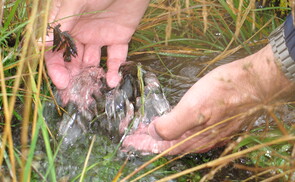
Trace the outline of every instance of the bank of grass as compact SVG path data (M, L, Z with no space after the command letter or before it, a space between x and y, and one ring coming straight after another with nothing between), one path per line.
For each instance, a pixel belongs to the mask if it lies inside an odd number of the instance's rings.
M50 87L50 83L45 71L43 57L45 48L38 46L37 40L46 34L49 1L30 0L26 1L15 0L17 1L5 1L0 12L0 17L3 17L0 32L0 56L2 63L0 67L1 91L1 149L0 154L1 180L10 179L14 181L57 181L55 166L55 159L58 154L58 147L54 148L50 141L55 139L51 136L43 116L43 107L42 103L46 100L54 100ZM151 1L149 8L130 44L130 56L153 54L161 58L167 56L171 57L196 58L203 55L214 55L213 59L205 63L205 68L197 76L202 74L210 65L236 52L241 49L245 49L250 55L252 46L262 45L267 42L266 38L273 29L283 22L283 18L274 15L288 9L282 0L280 4L286 7L275 7L270 2L269 7L257 9L255 1L229 0L206 1L192 0L163 0L161 1ZM229 146L219 158L166 177L162 181L177 178L205 168L211 168L211 170L202 180L213 178L216 172L230 162L241 157L249 157L251 161L250 166L235 165L241 169L256 171L254 178L258 179L262 174L265 179L271 181L273 178L290 181L295 169L294 158L294 123L290 123L293 118L280 120L275 113L269 113L275 124L261 126L261 128L233 137L239 139ZM33 161L36 157L37 140L41 140L45 147L48 163L48 170L43 174L33 166ZM129 180L136 173L149 164L158 161L156 170L172 161L163 160L160 154L131 174L125 174L123 168L117 179ZM189 176L184 177L183 180L198 179L202 177L198 175L193 177ZM171 70L167 69L167 74L174 74ZM82 176L87 172L86 164ZM148 174L154 171L150 168Z

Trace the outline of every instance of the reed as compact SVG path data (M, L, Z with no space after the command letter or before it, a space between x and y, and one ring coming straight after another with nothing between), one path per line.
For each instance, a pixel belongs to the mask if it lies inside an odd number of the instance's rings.
M50 1L36 0L9 0L0 2L0 58L1 62L0 67L1 94L0 101L1 105L0 114L0 147L0 180L23 181L58 181L55 165L61 143L56 145L51 143L56 140L43 118L43 103L48 100L55 101L52 91L51 84L46 73L44 65L45 39ZM197 75L200 76L214 63L243 49L252 54L253 46L266 44L266 38L273 29L283 22L283 14L291 10L287 6L286 0L280 0L281 7L276 6L270 1L269 7L257 8L254 0L243 1L239 0L187 0L183 1L177 0L152 0L147 11L130 43L129 56L144 56L148 54L156 55L160 60L166 57L189 58L196 58L202 55L215 55L212 60L204 63L204 69ZM276 172L274 176L265 180L281 179L288 180L294 177L295 164L293 160L295 156L294 140L294 125L288 121L284 121L274 112L269 112L267 116L276 122L269 130L268 126L240 134L240 138L227 148L224 154L219 158L180 172L167 172L167 176L159 181L165 181L192 173L199 174L198 171L205 168L211 168L211 172L204 176L202 180L211 179L223 167L231 161L246 156L251 159L251 170L257 170L257 174L251 178L257 178L270 172ZM178 156L170 160L163 160L164 152L140 167L132 173L120 166L122 164L113 162L120 175L113 181L122 180L128 180L134 177L134 181L139 181L142 177L152 174L176 160L181 159L184 155ZM83 179L87 172L94 168L111 165L114 154L110 156L104 156L103 161L92 164L87 163L94 147L92 143L84 163L83 172L71 180ZM45 172L39 170L33 165L37 157L36 150L40 141L44 143L48 167ZM177 78L170 69L163 63L167 75ZM147 167L149 168L136 177L135 174ZM247 168L247 166L237 166L242 170ZM195 178L201 180L202 176L196 175ZM290 5L294 7L294 1L290 1ZM229 118L216 124L231 120ZM149 165L155 165L153 170ZM42 40L42 47L38 40ZM280 17L275 15L281 12ZM294 103L283 103L289 105Z

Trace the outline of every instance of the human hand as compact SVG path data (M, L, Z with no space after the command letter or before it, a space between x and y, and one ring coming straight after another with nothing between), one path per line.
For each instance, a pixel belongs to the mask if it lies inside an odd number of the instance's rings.
M127 150L133 148L145 152L158 153L162 152L183 140L199 132L196 136L183 144L170 151L168 154L176 154L190 152L203 152L215 146L223 144L222 139L240 130L252 121L249 116L254 114L268 104L281 98L294 89L292 84L281 72L274 60L274 56L270 45L268 45L256 53L247 57L219 67L207 74L191 87L171 112L156 119L148 126L142 124L137 131L126 137L123 143L123 147Z
M61 23L61 31L67 31L74 38L78 51L78 57L72 57L71 62L64 62L63 57L63 51L54 52L48 51L46 52L45 57L48 73L54 83L58 89L65 89L68 85L69 81L72 76L79 74L82 68L94 66L98 66L100 61L101 46L107 46L107 55L108 53L107 64L108 70L106 76L107 82L110 87L115 87L119 82L121 78L118 74L119 66L126 60L128 49L128 43L136 28L148 5L149 0L135 0L131 1L127 0L111 0L107 1L95 0L53 0L49 21L52 28L53 27ZM48 39L51 40L50 44L52 47L52 33Z

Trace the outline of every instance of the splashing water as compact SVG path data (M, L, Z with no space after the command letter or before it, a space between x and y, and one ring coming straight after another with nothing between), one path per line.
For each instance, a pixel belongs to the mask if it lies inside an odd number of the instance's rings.
M58 92L62 101L62 105L67 105L69 103L74 103L77 107L78 111L84 112L82 114L90 120L93 114L97 114L95 109L92 109L94 104L96 104L95 101L94 97L98 97L96 98L102 97L102 92L101 90L105 88L105 82L104 84L105 75L104 71L102 68L96 67L89 67L91 68L86 68L79 74L74 76L70 81L67 88L62 90L59 90Z
M106 110L106 114L108 118L108 122L112 123L116 123L115 131L119 129L120 134L122 134L127 130L130 123L133 119L132 131L136 129L140 123L149 124L155 117L160 116L170 111L170 106L163 92L159 82L155 74L148 72L139 67L138 66L139 72L143 73L143 83L139 83L141 79L137 79L135 82L135 76L126 75L121 85L112 91L109 92L107 97L105 106ZM144 94L142 95L138 94L137 90L140 90L140 84L144 84L143 92L138 92ZM135 83L135 87L131 83Z
M154 117L160 116L169 111L170 111L170 106L163 92L159 82L155 74L144 70L141 67L131 63L129 63L122 66L121 71L123 78L119 86L111 90L107 91L107 87L105 81L105 74L102 68L94 67L86 68L78 75L77 75L71 80L67 89L58 91L60 97L63 104L66 105L66 111L63 115L57 135L63 138L63 147L72 146L80 135L87 133L89 123L97 116L105 113L104 117L101 117L97 119L102 130L106 130L113 138L121 137L128 128L128 127L133 120L132 130L134 130L138 127L140 123L149 124ZM138 72L142 73L142 78L138 78ZM144 85L141 89L140 85Z
M87 125L98 113L98 106L99 102L96 102L96 98L100 98L103 97L103 91L106 87L104 79L105 79L105 74L103 69L98 67L92 67L88 68L85 68L80 74L76 75L71 79L67 88L63 90L58 90L58 94L62 103L62 105L66 106L66 114L65 112L59 126L58 136L63 137L63 148L74 144L78 137L83 133L87 133Z

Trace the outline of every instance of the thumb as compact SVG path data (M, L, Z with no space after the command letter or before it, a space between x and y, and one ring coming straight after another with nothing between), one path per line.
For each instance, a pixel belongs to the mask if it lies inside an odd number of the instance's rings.
M152 122L155 131L159 136L160 137L165 140L174 140L179 138L185 133L189 130L190 130L197 127L201 129L203 124L207 122L210 118L210 113L204 111L202 113L202 109L189 107L188 105L183 105L181 101L171 112L167 114L157 118ZM148 129L151 130L152 132L152 129Z
M49 22L53 28L55 26L58 24L61 24L61 30L64 31L68 31L72 30L72 29L76 23L76 20L80 18L83 6L82 2L69 0L63 0L60 2L56 2L58 1L54 0Z
M49 23L51 27L54 27L59 24L61 25L60 29L63 31L68 31L72 30L74 25L75 25L76 21L80 16L81 15L78 15L81 11L82 8L78 6L77 5L76 1L72 2L67 0L53 0L51 6L48 23ZM52 46L53 36L53 32L49 31L47 36L46 37L46 42L45 46L49 47ZM41 42L41 40L38 41Z

